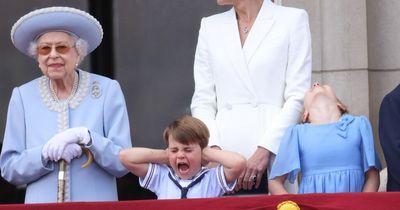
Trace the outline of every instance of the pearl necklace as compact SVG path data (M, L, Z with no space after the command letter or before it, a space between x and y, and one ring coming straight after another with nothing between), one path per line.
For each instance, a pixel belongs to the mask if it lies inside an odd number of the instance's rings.
M77 90L79 80L79 76L77 72L75 71L73 86L71 92L71 93L67 99L65 100L68 102L72 99L75 94ZM60 101L52 85L51 79L49 79L49 85L51 93L54 99L58 102Z

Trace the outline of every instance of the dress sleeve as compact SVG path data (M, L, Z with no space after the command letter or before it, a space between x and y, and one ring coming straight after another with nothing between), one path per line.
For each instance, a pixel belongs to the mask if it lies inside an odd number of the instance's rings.
M215 118L217 110L217 103L215 85L213 73L209 63L210 61L207 43L206 28L206 18L203 18L201 22L195 56L194 65L194 74L195 88L191 104L191 112L193 116L199 119L204 122L207 126L209 130L210 134L209 142L209 146L215 145L220 146Z
M121 149L132 147L130 132L130 127L124 95L118 82L114 80L112 80L106 92L106 98L104 104L104 135L91 131L91 136L93 140L92 144L88 147L93 153L97 164L105 170L116 177L120 177L128 173L128 171L121 163L118 158L118 155Z
M287 179L293 184L299 171L301 170L300 165L300 152L299 141L298 126L292 126L287 129L284 135L282 140L281 145L277 154L270 173L269 179L273 179L278 176L281 176L287 174Z
M360 118L360 129L362 140L362 148L363 168L364 172L368 171L370 169L369 168L373 167L379 170L381 169L381 166L379 158L376 152L373 138L373 134L370 122L369 121L366 117L362 116Z
M0 156L1 174L5 180L16 185L27 184L36 180L48 173L54 170L54 164L44 165L41 157L41 153L43 145L30 148L27 148L26 145L25 112L23 105L24 102L21 96L20 89L18 88L14 88L9 104L7 118L6 127L4 137L2 152Z
M269 127L265 132L263 138L260 140L259 145L267 149L275 154L279 150L280 142L284 133L288 127L295 125L298 121L301 114L304 94L307 91L311 84L311 39L308 15L303 9L300 13L296 13L295 21L290 32L290 42L288 60L286 71L284 98L285 101L280 111L273 120L274 124Z

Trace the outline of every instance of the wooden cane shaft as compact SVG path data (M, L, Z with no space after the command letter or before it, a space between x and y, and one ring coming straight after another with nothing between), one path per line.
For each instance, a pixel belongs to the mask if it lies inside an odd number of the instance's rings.
M66 201L65 200L65 189L66 171L66 163L64 160L60 160L59 163L58 183L57 200L58 203Z

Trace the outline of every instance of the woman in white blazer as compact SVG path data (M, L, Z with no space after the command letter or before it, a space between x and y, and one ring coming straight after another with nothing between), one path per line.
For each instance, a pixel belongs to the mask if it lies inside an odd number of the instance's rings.
M290 126L297 123L302 110L304 92L311 86L311 39L307 13L303 10L276 5L268 0L217 0L218 5L233 5L232 9L226 12L203 18L201 22L194 64L194 71L195 89L191 105L192 115L202 120L209 128L211 135L209 145L241 153L248 159L247 168L239 178L237 189L250 190L260 188L261 192L267 192L266 177L264 173L271 158L270 153L276 154L284 131Z

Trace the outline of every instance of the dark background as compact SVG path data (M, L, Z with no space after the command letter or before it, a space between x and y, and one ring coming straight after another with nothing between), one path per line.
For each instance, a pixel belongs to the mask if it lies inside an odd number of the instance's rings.
M23 15L35 9L51 6L69 6L88 11L100 21L104 29L104 39L100 47L87 57L81 69L114 78L120 82L125 95L130 121L133 145L137 146L157 148L164 148L161 134L168 123L181 115L190 113L190 103L194 88L193 75L193 62L200 21L202 17L227 10L227 7L220 7L216 5L216 0L82 0L14 0L12 1L0 1L0 61L1 80L0 85L0 142L2 142L9 98L13 87L21 85L41 75L40 71L35 61L19 52L15 49L10 40L10 31L13 24ZM118 180L119 200L145 199L156 198L153 194L139 187L136 177L130 174ZM0 178L0 203L23 203L25 190L23 186L12 186Z

